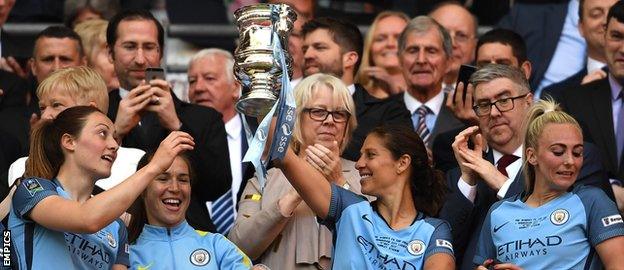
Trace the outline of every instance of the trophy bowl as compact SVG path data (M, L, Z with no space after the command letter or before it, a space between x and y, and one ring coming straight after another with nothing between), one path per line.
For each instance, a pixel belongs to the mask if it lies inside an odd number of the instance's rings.
M239 44L234 55L235 60L234 73L237 79L241 83L243 91L241 96L236 105L236 109L243 114L251 116L259 116L267 113L279 97L281 86L281 77L284 71L292 76L292 59L287 50L289 34L293 27L293 23L296 19L296 13L291 7L285 4L259 4L240 8L235 13L235 18L239 33ZM286 67L282 67L277 54L285 57ZM276 42L280 42L282 52L275 52Z

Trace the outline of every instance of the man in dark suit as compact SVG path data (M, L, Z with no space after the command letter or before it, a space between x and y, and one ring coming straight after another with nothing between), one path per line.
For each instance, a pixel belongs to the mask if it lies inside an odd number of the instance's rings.
M232 176L231 191L223 195L223 199L209 203L210 213L219 232L225 235L233 225L236 214L236 206L249 178L253 177L253 167L250 163L242 161L248 147L245 128L243 124L244 115L237 112L234 107L239 98L240 86L234 75L233 68L235 60L231 53L222 49L210 48L201 50L192 57L189 63L188 73L189 91L189 98L191 103L215 109L221 113L227 135L227 144L230 168ZM219 203L225 199L230 201L226 204ZM228 218L216 219L217 216L225 216Z
M407 91L402 95L406 106L411 113L413 127L430 150L435 137L439 134L464 125L444 105L445 94L442 90L442 83L447 70L451 63L452 43L449 33L440 24L430 17L424 16L419 16L410 21L399 37L399 60L407 86Z
M556 99L566 90L572 88L576 88L584 82L588 82L606 77L606 71L602 70L606 65L606 58L604 50L604 33L606 25L606 18L610 7L619 0L581 0L579 3L579 21L578 28L579 32L586 42L587 46L586 52L587 56L586 63L580 71L560 82L551 85L545 88L542 93L542 97L550 96ZM592 73L586 79L587 73Z
M357 26L342 20L324 17L311 20L305 23L302 30L304 38L303 50L304 54L304 76L320 73L325 73L333 75L341 79L352 94L356 108L356 116L358 125L353 134L349 144L342 154L343 158L355 161L359 159L361 147L368 132L372 129L383 124L400 124L405 125L410 124L409 113L405 108L398 95L381 100L370 95L361 85L352 83L361 59L363 43L362 37Z
M622 85L624 85L624 65L621 61L624 57L624 2L619 1L610 8L607 19L607 26L605 36L605 50L609 74L607 78L592 82L564 92L561 96L560 101L565 110L577 119L583 129L584 139L597 145L601 152L604 165L609 174L620 210L624 210L624 190L621 186L624 181L624 160L623 156L624 140L624 98L622 92Z
M527 45L527 56L533 67L530 81L531 89L539 93L542 88L566 78L582 68L585 57L585 44L576 27L578 20L578 11L579 0L544 0L540 1L530 0L516 0L509 13L499 21L498 27L513 30L522 36Z
M491 64L500 64L513 66L522 70L528 80L531 73L532 65L527 59L526 50L526 46L521 36L511 30L498 28L489 31L481 36L477 44L476 57L476 63L479 68ZM455 136L465 128L461 127L441 134L434 140L432 149L434 164L436 168L445 172L458 166L451 145L455 139ZM458 89L454 96L455 100L450 100L451 96L448 97L446 104L453 112L455 116L467 125L473 125L478 123L478 119L473 110L473 102L472 98L473 92L473 88L467 88L466 99L462 99L464 89Z
M439 216L451 223L457 265L459 269L475 269L472 260L483 221L491 205L500 199L507 198L523 191L524 182L522 170L522 164L524 132L522 125L533 99L525 74L515 67L506 65L489 65L475 72L470 81L475 87L474 95L475 111L478 117L479 125L470 127L458 134L452 146L460 167L452 170L447 174L448 186L451 190ZM608 192L610 188L600 162L600 156L594 152L588 152L577 182L594 185ZM471 149L467 144L472 140L475 146Z
M187 215L187 220L197 229L214 231L204 202L216 200L230 189L231 179L225 129L220 114L213 109L180 101L171 91L169 84L164 79L153 79L146 81L146 67L159 67L164 47L164 30L158 21L147 11L131 11L123 11L112 18L107 29L107 39L110 59L113 63L121 88L109 92L109 117L114 121L116 132L123 141L124 146L138 148L144 150L156 149L162 139L174 130L181 130L189 133L194 138L196 145L190 155L196 178L192 190L192 198Z

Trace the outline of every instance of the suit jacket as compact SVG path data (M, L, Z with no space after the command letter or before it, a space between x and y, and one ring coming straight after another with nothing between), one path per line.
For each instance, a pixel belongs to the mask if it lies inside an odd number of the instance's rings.
M458 164L455 158L454 153L452 148L452 144L458 134L467 127L463 126L458 128L452 129L440 134L433 140L432 147L432 152L434 164L435 168L442 171L446 173L450 170L458 166ZM472 144L469 140L469 146L472 147Z
M385 124L408 125L412 125L410 114L406 108L402 100L402 94L393 96L386 99L378 99L372 96L359 84L355 84L356 89L352 96L355 104L357 122L358 126L354 131L350 141L342 155L342 157L349 160L356 161L360 156L360 150L367 135L373 128Z
M450 223L452 231L457 269L475 269L472 262L483 223L488 212L492 204L498 201L496 192L492 189L482 180L478 180L476 186L477 191L474 203L469 201L460 191L457 184L461 175L461 171L456 167L447 173L447 184L450 190L440 214L440 218L444 219ZM613 200L615 200L606 174L602 168L600 156L595 146L589 143L585 143L584 152L584 161L575 185L579 184L595 186L602 189ZM524 185L525 179L521 168L504 197L508 198L524 191ZM491 150L486 153L484 158L494 164L493 152Z
M527 56L533 67L530 82L532 89L536 89L543 78L546 71L552 59L562 32L568 8L568 1L536 1L529 3L524 3L516 2L511 9L509 13L500 20L498 27L513 30L523 37L527 48Z
M567 89L576 88L580 86L583 78L588 74L586 66L582 70L560 82L556 83L544 88L541 95L542 98L549 96L556 100L560 100L563 92L569 90Z
M232 179L229 162L226 134L221 114L213 109L193 104L182 102L172 93L175 109L182 124L180 130L188 133L195 139L195 149L190 152L190 157L196 177L192 189L192 198L187 215L191 217L189 223L194 221L204 223L201 227L203 231L213 229L205 204L206 201L214 201L230 189ZM141 118L141 124L133 128L123 139L123 146L138 148L146 151L157 149L160 143L170 132L160 124L155 113L145 112ZM119 89L109 92L109 110L108 115L110 119L116 119L117 112L120 100ZM196 223L191 225L200 230Z
M465 124L455 117L452 111L450 111L443 103L442 106L438 116L437 116L434 127L430 134L430 138L429 143L426 147L432 148L435 140L439 135L459 128L463 130L465 128ZM444 100L446 100L447 96L445 93Z
M582 70L560 82L554 84L544 88L542 92L542 98L549 96L558 101L562 99L561 95L566 90L580 87L583 79L588 73L586 66ZM608 73L608 66L603 66L602 70Z
M608 173L610 178L624 180L624 164L620 164L617 159L615 133L613 124L611 88L607 77L600 80L592 82L564 92L559 101L562 107L578 121L583 131L584 140L594 143L600 149L603 164Z

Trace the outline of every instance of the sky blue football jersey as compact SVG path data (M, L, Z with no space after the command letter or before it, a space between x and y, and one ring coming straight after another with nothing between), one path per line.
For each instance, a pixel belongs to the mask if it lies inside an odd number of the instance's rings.
M430 256L437 253L446 253L453 256L450 228L447 222L434 218L430 218L419 212L415 221L409 227L396 231L390 228L384 219L377 213L366 199L333 184L329 214L323 222L334 232L334 246L333 269L396 269L407 270L422 269L425 261Z
M613 237L624 235L624 224L615 204L600 189L584 186L577 186L571 191L537 208L528 207L521 199L523 194L516 195L506 200L500 201L492 206L487 216L482 229L473 262L479 265L489 258L495 258L502 262L510 262L525 269L601 269L602 264L594 248L599 243Z
M69 195L62 188L58 182L35 178L29 178L23 180L16 190L12 202L12 207L9 218L9 226L17 260L19 265L19 269L26 269L27 253L28 246L32 246L32 269L50 269L53 265L53 269L111 269L114 264L129 265L126 225L118 219L95 234L81 234L53 231L35 223L29 218L28 214L40 201L49 196L57 195L69 199Z

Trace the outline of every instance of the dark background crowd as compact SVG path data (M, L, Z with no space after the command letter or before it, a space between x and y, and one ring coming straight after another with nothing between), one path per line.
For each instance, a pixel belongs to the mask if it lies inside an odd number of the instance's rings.
M511 98L552 98L580 122L584 135L586 164L578 178L601 188L624 212L624 160L622 156L624 141L624 98L621 89L624 78L624 22L624 11L607 21L608 10L617 0L562 0L558 1L484 0L448 1L420 0L349 1L315 0L288 1L222 0L207 1L171 0L102 1L98 0L0 0L0 189L3 198L14 180L9 168L14 161L28 154L29 129L42 118L41 106L65 106L37 99L36 86L58 69L86 65L98 71L109 89L108 115L114 122L124 147L146 150L155 148L168 131L182 129L199 134L191 159L199 180L194 183L193 198L187 218L194 227L227 234L235 224L237 202L249 195L243 192L248 179L253 176L253 167L241 161L248 146L240 115L233 109L240 87L234 80L232 55L238 34L234 26L233 11L242 6L265 2L291 4L298 16L287 46L293 58L293 85L314 73L327 73L338 77L350 89L355 105L358 125L342 155L347 160L357 161L366 134L377 125L388 123L412 125L427 146L433 165L448 174L450 194L448 205L442 208L441 217L465 226L453 232L458 258L470 258L483 219L493 202L522 191L522 112L515 114L513 99L510 108L497 101L511 96L496 96L493 103L480 109L475 85L456 84L462 77L461 65L483 66L492 63L514 66L522 71L529 83L530 93ZM142 86L133 73L157 66L165 67L174 94L162 100L163 110L147 114L133 107L129 90ZM463 165L454 148L464 129L477 124L488 145L488 159L505 178L501 179ZM136 9L149 10L161 24L153 43L144 41L141 32L115 25L116 34L112 34L106 21L119 12ZM426 14L446 29L445 34L430 36L425 22L409 20ZM509 130L498 130L493 126L496 121L509 125ZM471 205L465 211L456 205ZM132 42L122 43L126 36Z

